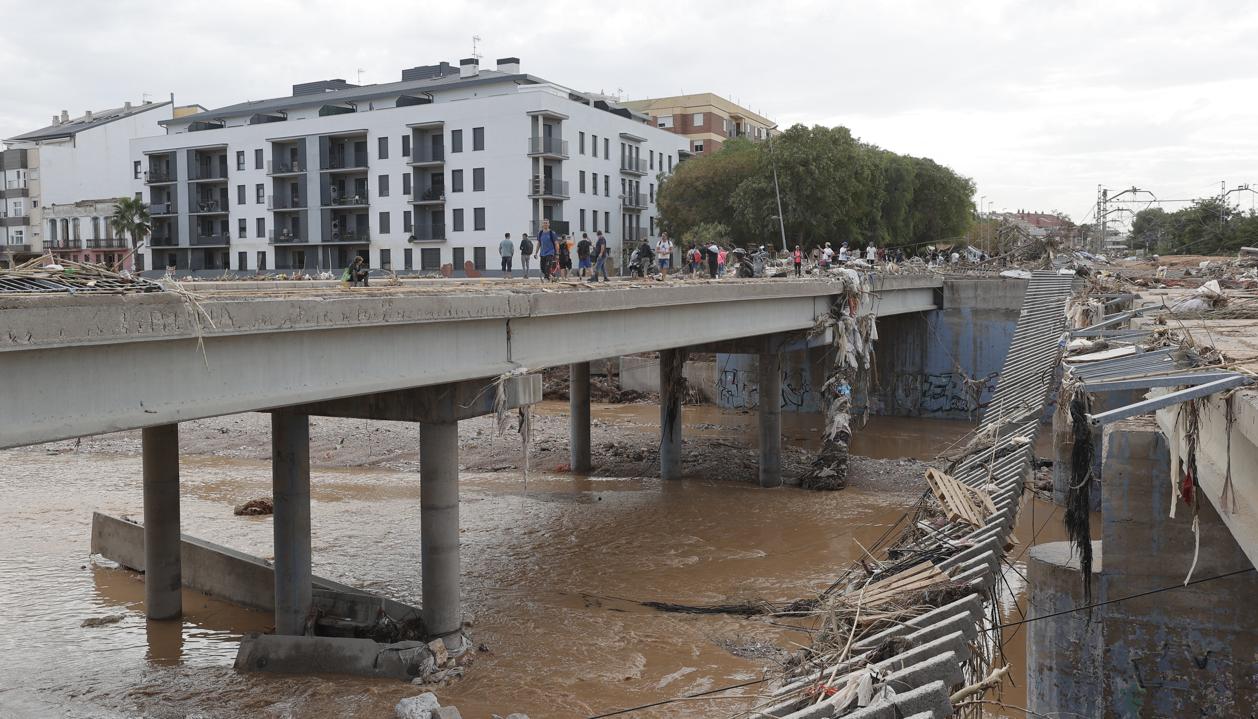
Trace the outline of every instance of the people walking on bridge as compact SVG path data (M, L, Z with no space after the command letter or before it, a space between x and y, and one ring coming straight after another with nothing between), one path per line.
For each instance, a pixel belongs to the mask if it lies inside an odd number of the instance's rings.
M582 278L586 277L587 273L591 266L591 244L587 233L583 232L581 239L576 245L576 250L578 261L578 276Z
M558 239L554 231L550 229L549 220L542 220L542 230L538 235L538 241L541 273L543 280L553 280L556 269L555 264Z
M569 236L565 235L559 242L557 246L558 270L558 277L567 279L570 276L572 267L571 250L571 241Z
M673 245L666 232L662 232L656 244L655 251L662 277L666 279L670 268Z
M845 264L850 258L850 251L848 243L845 240L841 245L838 252L838 259L841 264Z
M514 244L511 239L511 234L508 232L504 234L504 238L500 243L499 247L501 259L501 270L504 276L508 278L512 277L513 266Z
M867 245L865 252L865 257L870 263L874 263L877 259L877 251L874 244L872 242Z
M593 269L590 277L588 281L593 282L597 282L600 271L604 281L609 281L605 266L608 253L608 245L602 231L596 231L596 240L593 249Z
M525 280L529 278L530 263L534 250L533 244L529 238L527 233L522 233L522 238L519 246L521 257L521 263Z
M803 254L800 246L796 245L792 254L795 273L795 277L802 277Z
M716 279L718 276L718 266L720 249L715 242L707 246L706 251L708 267L710 279Z
M829 268L834 257L834 251L829 242L826 242L821 251L819 266L824 270ZM840 250L840 260L844 259Z
M720 246L717 257L717 269L718 277L724 276L725 272L726 264L728 257L728 250Z

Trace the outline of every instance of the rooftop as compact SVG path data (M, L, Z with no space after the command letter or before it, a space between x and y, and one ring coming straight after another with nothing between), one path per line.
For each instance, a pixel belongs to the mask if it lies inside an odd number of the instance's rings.
M122 107L96 111L89 111L76 118L70 118L63 112L62 119L45 127L6 139L5 142L31 142L72 137L80 132L171 104L170 100L162 102L150 102L134 105L127 103Z

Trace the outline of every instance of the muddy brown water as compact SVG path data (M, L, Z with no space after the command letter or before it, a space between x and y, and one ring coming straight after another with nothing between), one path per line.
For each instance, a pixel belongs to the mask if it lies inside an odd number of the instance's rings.
M569 476L498 473L462 476L462 591L473 640L486 646L463 680L435 691L443 703L456 705L468 719L521 710L533 717L581 717L760 678L779 654L807 637L760 620L666 614L644 609L626 599L706 603L743 599L789 600L817 591L895 521L917 494L853 488L833 493L760 490L733 477L662 484L654 478L593 479ZM399 682L341 677L282 677L238 674L231 667L240 635L269 628L270 617L185 591L183 622L146 622L141 578L88 556L91 511L138 517L142 514L139 458L34 449L0 451L0 588L0 715L24 717L389 717L397 700L420 690ZM420 596L418 474L383 469L315 469L312 478L313 569L317 574L407 601ZM272 542L270 517L235 517L232 505L269 492L270 470L266 462L193 455L182 462L182 519L184 532L269 558ZM878 419L857 443L876 456L929 456L943 437L952 442L969 427L963 423ZM640 711L634 717L726 717L751 700L713 699ZM706 419L738 435L740 416L754 432L754 416L687 407L688 433L703 433ZM788 418L786 434L793 442L808 444L815 418ZM656 407L599 407L595 417L611 422ZM1006 614L1015 617L1021 581L1013 577ZM83 628L88 618L108 618L113 623ZM1052 507L1038 509L1041 524Z

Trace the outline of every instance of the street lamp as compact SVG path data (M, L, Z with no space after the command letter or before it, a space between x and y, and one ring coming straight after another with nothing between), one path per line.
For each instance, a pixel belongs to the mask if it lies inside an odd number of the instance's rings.
M776 123L769 128L768 135L768 144L773 176L778 214L776 218L779 222L783 254L788 252L784 224L781 201L780 190L778 179L775 156L773 151L772 132L776 129L777 125Z

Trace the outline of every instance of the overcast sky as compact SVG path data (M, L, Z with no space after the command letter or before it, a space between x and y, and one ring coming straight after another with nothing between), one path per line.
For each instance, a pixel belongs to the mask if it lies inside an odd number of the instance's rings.
M366 83L397 81L401 68L470 56L475 33L486 63L500 56L520 56L525 71L574 88L622 93L628 99L712 90L782 123L845 125L864 140L901 153L931 157L972 178L994 208L1057 210L1086 221L1099 183L1114 189L1138 185L1167 200L1217 194L1220 184L1258 183L1258 5L1245 2L1067 2L1063 0L815 2L790 0L758 3L637 0L627 3L549 1L544 3L280 0L221 0L198 2L0 0L1 138L42 126L62 108L75 115L147 96L212 107L287 94L292 83L335 77ZM1252 192L1231 196L1248 210Z

